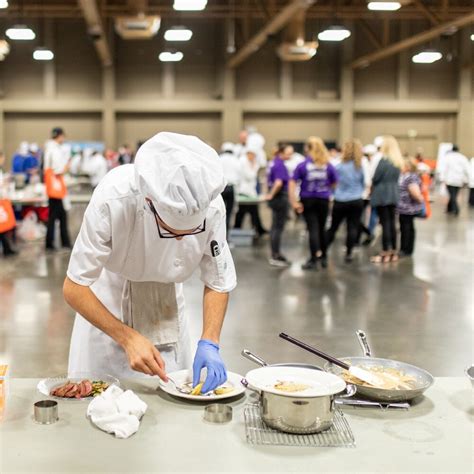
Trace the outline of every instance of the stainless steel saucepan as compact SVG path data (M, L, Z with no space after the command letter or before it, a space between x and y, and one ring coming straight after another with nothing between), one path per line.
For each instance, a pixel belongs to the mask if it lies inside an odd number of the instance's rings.
M421 395L433 384L434 380L433 376L425 370L407 363L394 360L372 357L372 352L368 343L367 338L364 332L359 329L356 333L365 355L364 357L341 357L340 360L348 364L370 369L371 367L382 368L392 368L414 378L414 382L410 383L414 388L406 389L393 389L393 390L377 388L358 384L354 384L357 388L357 395L374 401L385 402L403 402L411 400ZM326 363L324 369L336 375L342 376L343 369L331 363Z
M248 349L244 349L241 353L242 356L251 361L263 367L293 367L304 368L323 371L323 369L315 365L303 363L285 363L269 364L264 360L260 357L253 353Z

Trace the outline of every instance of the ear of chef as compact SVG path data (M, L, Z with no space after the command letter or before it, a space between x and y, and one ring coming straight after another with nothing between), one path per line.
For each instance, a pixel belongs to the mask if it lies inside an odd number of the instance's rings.
M225 181L222 165L216 152L197 137L167 132L161 132L150 139L141 146L137 153L135 161L135 167L138 188L142 195L152 200L154 206L162 221L168 228L179 231L189 231L201 226L205 218L211 201L218 197L225 187Z

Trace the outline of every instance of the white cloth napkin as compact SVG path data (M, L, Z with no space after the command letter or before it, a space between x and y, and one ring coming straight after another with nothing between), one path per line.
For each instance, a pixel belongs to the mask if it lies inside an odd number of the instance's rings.
M105 392L91 401L87 410L87 415L98 428L106 432L115 434L116 437L125 439L137 432L140 424L140 420L147 410L147 404L130 390L124 391L115 385L111 385Z

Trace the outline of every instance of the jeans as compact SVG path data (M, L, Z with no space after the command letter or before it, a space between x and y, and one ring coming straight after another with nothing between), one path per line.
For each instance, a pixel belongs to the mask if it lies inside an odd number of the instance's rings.
M231 220L235 201L234 185L227 185L221 195L224 201L226 210L226 223L227 237L229 234L231 224Z
M460 214L459 213L459 209L457 201L458 193L461 188L456 186L447 185L447 189L449 194L449 199L447 207L447 213L452 213L456 215Z
M288 217L288 210L289 208L287 192L281 192L269 202L269 206L272 211L272 223L270 233L271 251L272 257L276 257L280 255L281 238L283 233L286 221Z
M9 240L8 233L9 232L3 232L5 233L0 233L0 243L3 248L3 252L5 256L6 256L10 255L14 253L14 251Z
M371 236L372 235L373 237L378 220L378 216L377 211L375 207L371 207L370 215L369 219L369 223L368 228Z
M397 242L395 219L395 205L388 205L384 206L379 206L376 208L382 228L382 245L383 251L389 251L396 250L396 240Z
M399 214L400 232L400 250L406 255L412 255L413 251L414 251L415 237L416 236L414 223L415 217L414 215L409 215Z
M335 200L332 212L332 221L330 229L326 232L326 241L328 248L333 241L339 227L345 219L347 223L347 234L346 241L347 255L351 255L353 247L355 246L357 242L361 216L364 204L363 199L344 202Z
M309 243L311 259L316 259L317 254L320 250L324 258L327 250L325 231L325 227L328 214L329 202L327 199L313 198L304 198L301 200L304 207L303 215L307 224L309 235Z
M49 198L49 213L47 226L46 243L46 248L50 249L54 248L54 243L55 223L57 219L60 223L60 228L61 242L63 247L71 247L67 224L67 214L64 208L62 199Z

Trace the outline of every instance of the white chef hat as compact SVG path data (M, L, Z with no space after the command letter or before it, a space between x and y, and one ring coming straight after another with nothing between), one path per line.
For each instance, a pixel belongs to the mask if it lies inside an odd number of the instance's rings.
M255 131L256 132L249 132L249 133L246 144L248 148L261 149L265 146L265 140L263 136Z
M206 216L209 205L225 188L226 183L221 162L215 150L196 137L167 132L161 132L145 142L138 150L135 160L135 168L138 188L143 195L152 199L154 205L161 219L170 227L177 230L187 230L195 228L202 224Z
M363 153L367 155L372 155L376 153L377 151L377 147L373 144L368 144L363 147Z
M380 148L382 145L384 140L383 136L376 136L374 139L373 144L376 146L374 147Z
M222 152L229 152L233 153L235 148L235 144L231 142L224 142L221 147Z

